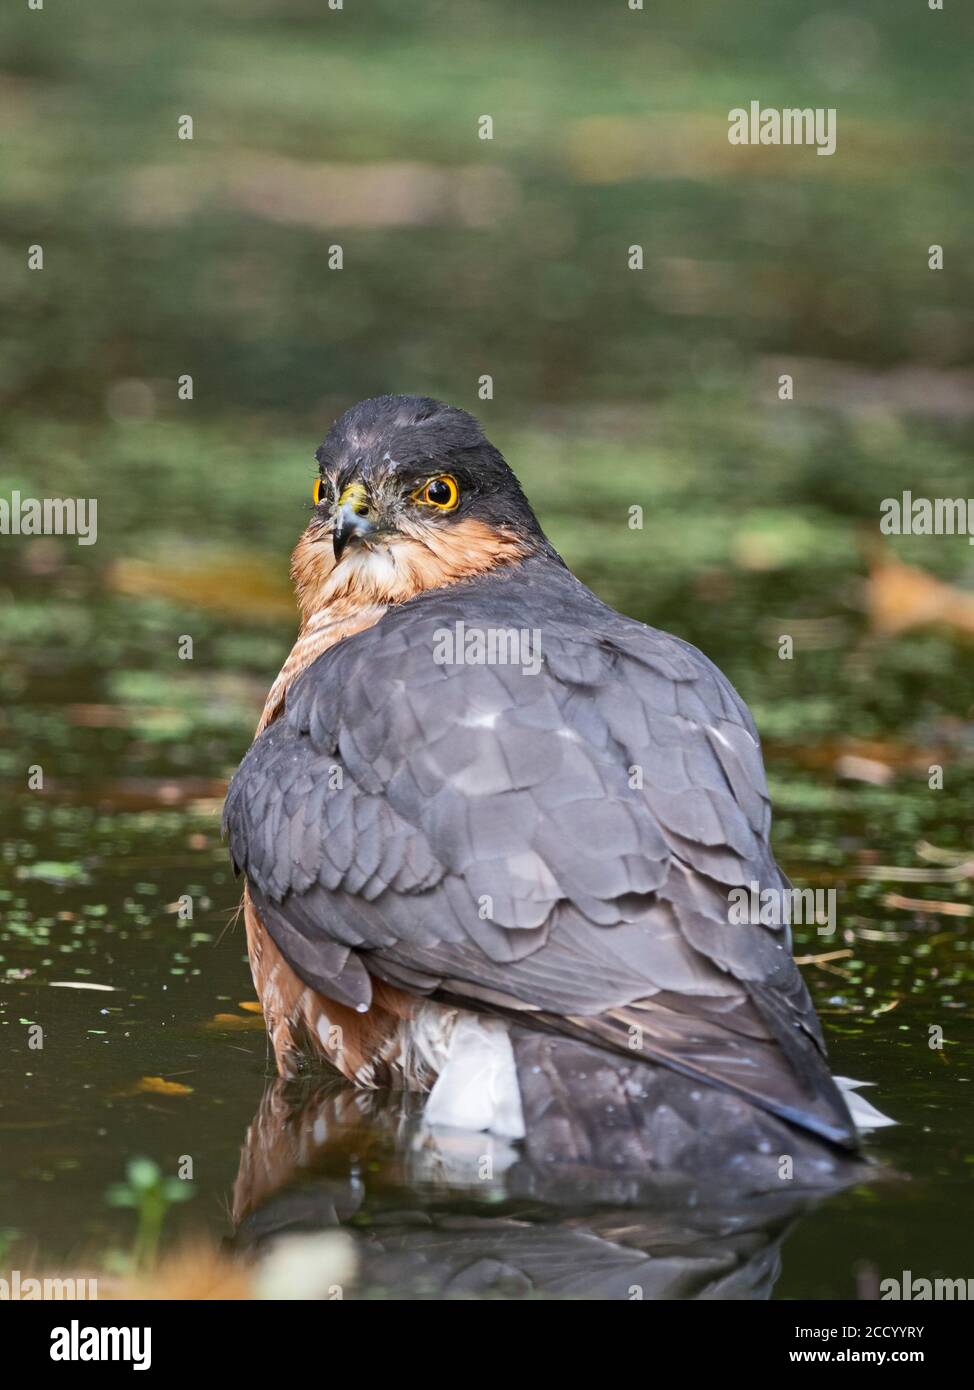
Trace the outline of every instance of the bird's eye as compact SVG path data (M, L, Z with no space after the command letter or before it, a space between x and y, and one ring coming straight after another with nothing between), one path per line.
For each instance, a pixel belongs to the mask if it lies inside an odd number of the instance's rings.
M313 502L315 506L319 505L325 497L325 484L324 480L319 478L315 481L313 489Z
M414 496L417 501L445 512L454 510L459 502L459 488L455 479L449 475L443 475L432 479L425 483Z

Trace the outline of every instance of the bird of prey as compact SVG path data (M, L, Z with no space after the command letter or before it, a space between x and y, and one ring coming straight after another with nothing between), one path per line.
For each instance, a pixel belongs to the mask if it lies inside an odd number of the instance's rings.
M729 1106L837 1150L856 1151L856 1129L826 1061L821 1029L791 953L789 925L736 918L728 903L734 890L787 891L769 844L770 809L759 742L749 710L719 670L689 643L614 612L572 574L546 537L511 468L468 413L427 398L384 395L358 404L333 425L320 449L310 520L294 551L292 569L300 612L300 633L268 696L258 731L228 790L224 821L234 867L245 876L245 916L250 962L280 1076L294 1075L307 1052L327 1060L358 1086L428 1090L429 1122L524 1138L526 1113L546 1117L546 1143L554 1143L559 1117L589 1106L593 1143L640 1130L640 1107L667 1076L684 1082L685 1104L705 1127Z

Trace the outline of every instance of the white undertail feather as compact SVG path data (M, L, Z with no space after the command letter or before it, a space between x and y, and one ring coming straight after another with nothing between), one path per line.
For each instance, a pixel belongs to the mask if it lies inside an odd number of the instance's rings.
M874 1083L856 1081L843 1077L834 1077L835 1081L846 1102L857 1130L862 1134L877 1129L898 1123L884 1114L857 1092L859 1088Z
M491 1133L513 1139L524 1138L525 1128L516 1066L507 1026L503 1021L460 1012L456 1015L446 1057L440 1063L438 1078L432 1088L424 1113L424 1120L428 1126L449 1126Z

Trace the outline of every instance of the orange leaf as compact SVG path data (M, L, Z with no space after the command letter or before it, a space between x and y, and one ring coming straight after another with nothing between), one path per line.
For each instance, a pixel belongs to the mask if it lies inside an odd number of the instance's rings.
M255 1016L251 1014L242 1016L226 1013L218 1013L205 1026L210 1029L224 1031L242 1031L264 1029L263 1016Z
M168 1081L161 1077L155 1076L147 1076L140 1079L133 1093L145 1093L161 1095L186 1095L192 1093L193 1088L177 1082Z

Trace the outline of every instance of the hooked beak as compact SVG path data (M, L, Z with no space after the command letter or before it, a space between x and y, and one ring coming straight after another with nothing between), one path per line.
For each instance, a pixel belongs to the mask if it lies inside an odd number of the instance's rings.
M362 483L358 482L347 486L339 498L333 522L333 547L336 564L339 560L352 537L364 538L373 532L375 528L365 488Z

